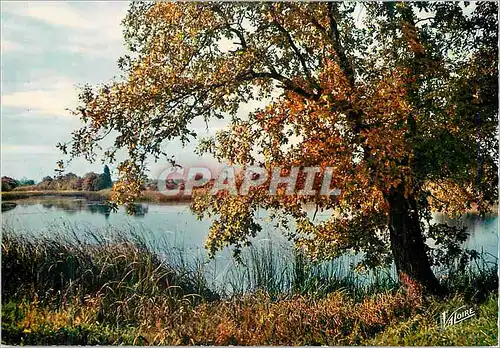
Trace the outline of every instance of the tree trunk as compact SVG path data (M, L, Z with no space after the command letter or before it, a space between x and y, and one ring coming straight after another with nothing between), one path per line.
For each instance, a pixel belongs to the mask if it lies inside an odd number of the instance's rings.
M445 293L445 289L440 285L432 271L428 257L425 250L425 244L420 224L416 201L413 196L405 197L403 185L401 184L390 192L387 196L390 208L390 219L389 224L391 248L395 263L396 268L400 281L405 282L405 277L417 282L422 285L426 293L441 295Z

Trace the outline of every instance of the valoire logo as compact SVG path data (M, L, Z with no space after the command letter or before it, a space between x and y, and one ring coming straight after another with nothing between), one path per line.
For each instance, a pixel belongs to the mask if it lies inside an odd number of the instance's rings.
M441 326L444 328L453 325L470 318L476 315L476 313L473 307L464 310L465 306L465 305L460 307L453 312L448 316L447 313L449 312L445 311L441 314Z

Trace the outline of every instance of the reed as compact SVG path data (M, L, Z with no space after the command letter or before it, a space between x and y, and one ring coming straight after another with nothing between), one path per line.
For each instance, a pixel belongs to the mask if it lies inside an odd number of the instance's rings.
M145 298L161 302L161 305L175 308L177 304L186 301L195 301L217 298L217 294L210 290L202 278L185 264L175 265L159 255L167 255L168 246L159 244L152 245L137 231L108 230L96 232L86 229L76 231L71 225L67 225L64 232L50 231L50 237L40 235L36 236L17 233L7 228L2 228L2 300L20 300L27 298L63 305L72 299L83 300L85 296L99 297L105 301L102 316L108 314L117 321L133 322L139 308L135 305Z
M200 254L190 254L184 249L152 236L150 231L135 228L94 230L81 226L65 225L44 235L34 235L2 226L2 344L51 344L202 345L366 345L410 344L414 341L424 345L457 344L494 345L498 337L497 320L498 281L496 261L483 255L466 268L447 269L442 281L454 291L448 299L437 299L399 287L392 272L384 269L361 275L350 271L345 260L340 259L314 264L302 253L290 247L271 241L256 243L242 254L242 263L233 263L218 282L214 281L213 265ZM464 303L475 303L481 316L462 324L469 336L460 336L460 330L453 328L445 332L438 327L439 314L446 308L454 308Z

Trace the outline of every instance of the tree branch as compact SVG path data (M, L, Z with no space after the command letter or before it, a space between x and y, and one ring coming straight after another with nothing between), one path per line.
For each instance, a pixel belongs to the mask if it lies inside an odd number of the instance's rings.
M305 59L298 48L295 44L290 34L279 22L276 17L273 21L273 22L281 33L285 36L288 42L290 47L295 53L301 65L304 72L308 78L312 78L308 67L307 66Z
M346 55L340 39L340 35L335 17L338 17L338 13L337 4L330 2L327 4L328 10L328 16L330 27L330 36L333 47L336 53L338 58L338 62L340 67L349 81L353 88L355 80L354 71Z

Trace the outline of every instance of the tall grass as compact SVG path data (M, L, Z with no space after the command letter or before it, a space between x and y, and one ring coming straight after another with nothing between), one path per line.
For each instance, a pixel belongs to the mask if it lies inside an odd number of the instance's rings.
M115 319L117 323L134 323L141 314L142 307L137 305L147 299L150 303L174 309L186 301L197 302L201 300L217 298L217 294L210 289L201 276L185 264L175 264L173 254L168 261L169 252L163 253L166 257L160 257L159 247L147 242L143 235L132 230L125 232L117 230L97 233L87 230L74 231L69 225L64 232L52 231L50 237L22 235L6 228L2 228L2 300L20 300L27 298L55 302L62 306L73 298L83 302L86 295L102 298L104 309L100 315Z
M346 292L352 298L359 300L369 295L384 292L395 292L400 286L394 266L390 267L378 268L361 273L353 271L350 264L352 260L349 255L328 261L313 263L301 250L268 239L265 243L256 243L242 253L242 265L233 261L228 273L224 276L225 290L230 294L243 294L258 291L262 291L273 296L280 295L313 295L319 297L323 297L332 292L339 290ZM483 300L488 293L497 289L498 285L498 260L494 255L484 252L479 252L476 258L464 265L458 260L453 260L448 265L434 269L442 284L453 293L460 293L468 298L477 297L477 300Z
M498 259L496 256L486 252L480 252L474 260L470 261L468 265L464 267L456 260L442 268L435 271L440 274L441 282L445 287L463 295L467 298L473 298L477 302L483 301L490 292L498 290Z
M267 293L272 296L297 295L295 294L323 297L332 292L338 290L344 291L354 298L360 299L369 294L379 292L396 290L398 286L396 275L388 269L378 269L362 274L354 272L350 269L348 258L340 258L315 264L301 251L288 245L282 245L266 239L266 242L253 245L242 253L242 263L237 263L233 261L229 270L224 277L227 293L240 295L260 291Z
M496 308L498 281L496 264L479 259L467 269L449 269L441 281L454 290L454 295L445 301L423 296L412 284L406 290L399 287L392 272L385 270L377 270L365 275L350 272L344 259L315 264L299 251L270 241L255 244L243 253L242 264L233 263L217 284L210 282L211 263L198 255L188 255L184 249L172 246L165 240L154 239L148 231L129 228L125 230L110 229L97 231L66 225L62 230L50 231L49 236L27 235L2 226L2 341L11 344L147 344L170 345L184 344L297 345L408 344L414 337L429 346L437 342L491 344L497 336L496 317L477 319L478 329L487 333L487 337L471 336L471 340L461 340L454 330L448 335L439 331L436 320L445 305L458 306L473 299L483 315L490 315ZM433 341L429 333L435 333L443 341ZM421 326L415 319L420 318Z
M133 285L136 292L146 295L162 294L166 291L172 295L194 294L204 299L225 297L260 291L273 295L307 294L321 297L339 289L358 299L374 293L397 290L399 286L394 269L380 268L362 274L351 271L348 258L341 258L314 264L298 249L269 239L258 242L243 251L241 263L231 259L224 259L225 269L216 274L215 262L207 259L204 253L192 255L186 248L172 245L165 238L160 239L150 231L136 226L128 226L122 229L108 228L97 230L82 226L65 224L53 227L43 235L30 235L2 225L2 292L8 298L16 298L27 293L36 294L39 298L82 293L93 293L110 289L124 291ZM455 262L437 271L444 286L462 293L488 292L495 289L497 282L497 262L483 253L466 268L461 268Z

